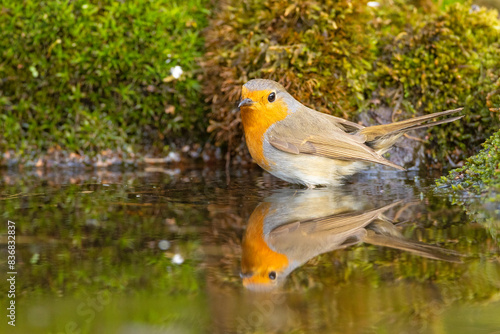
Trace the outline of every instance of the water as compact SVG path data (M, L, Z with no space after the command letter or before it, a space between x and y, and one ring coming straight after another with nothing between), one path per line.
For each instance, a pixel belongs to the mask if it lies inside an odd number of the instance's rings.
M500 333L500 308L499 203L487 203L483 197L457 201L446 195L434 195L429 186L437 175L374 170L356 176L341 189L306 190L288 185L255 168L231 170L229 178L222 167L173 169L151 167L140 171L0 171L1 259L3 276L7 278L7 226L9 220L15 222L16 258L15 298L8 297L9 283L1 279L2 333L397 333ZM11 300L15 300L15 328L8 325L7 308Z

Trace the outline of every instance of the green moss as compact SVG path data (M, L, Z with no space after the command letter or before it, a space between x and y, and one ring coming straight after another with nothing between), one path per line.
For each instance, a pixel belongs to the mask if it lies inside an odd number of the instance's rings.
M105 149L128 151L153 145L159 149L168 144L175 142L177 137L202 136L205 128L197 73L199 69L197 58L202 54L203 42L200 32L206 23L206 0L172 1L133 1L119 2L107 0L93 3L86 1L24 1L6 0L0 7L0 148L0 152L11 149L20 154L30 151L42 152L55 147L91 155ZM171 69L179 65L184 72L179 79L172 78Z
M449 189L456 193L469 192L479 194L490 191L500 192L500 130L493 135L483 144L483 149L476 155L469 158L463 167L452 170L446 177L445 175L435 182L438 190ZM489 198L495 200L494 196Z
M404 13L403 17L391 11L384 11L382 22L390 27L381 27L382 31L379 42L381 53L376 63L375 79L381 87L375 93L378 99L404 113L420 112L431 113L461 106L465 107L463 120L431 129L429 151L429 155L441 162L449 157L456 161L476 153L477 146L495 131L500 124L498 115L500 104L498 93L500 86L500 22L497 11L482 9L475 11L470 11L470 3L450 5L445 11L424 15L414 10L404 10L407 6L401 3L397 7ZM439 150L432 149L439 146Z

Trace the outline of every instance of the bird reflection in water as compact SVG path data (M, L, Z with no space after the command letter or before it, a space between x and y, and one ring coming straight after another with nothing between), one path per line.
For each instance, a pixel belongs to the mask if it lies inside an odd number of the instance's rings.
M406 251L428 258L453 262L460 262L461 255L454 251L406 239L384 213L404 201L400 201L376 208L354 196L340 196L327 189L303 190L286 189L272 195L259 204L250 216L242 243L241 277L246 288L254 290L267 290L282 285L291 272L313 258L324 253L348 247L362 242Z

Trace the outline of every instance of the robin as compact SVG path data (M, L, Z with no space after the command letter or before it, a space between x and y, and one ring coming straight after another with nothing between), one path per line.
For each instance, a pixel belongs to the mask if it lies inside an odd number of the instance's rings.
M288 182L301 184L311 188L318 186L333 186L341 184L342 179L355 173L364 168L370 163L376 163L402 170L403 168L389 161L382 156L405 132L454 121L464 116L457 116L438 121L431 121L436 117L450 115L462 110L462 108L440 112L393 123L366 127L346 120L316 111L303 105L288 93L283 86L273 80L255 79L247 82L242 88L242 99L239 104L246 142L251 155L258 165L275 176Z
M425 257L453 262L460 262L460 255L454 251L406 239L384 214L389 209L401 203L401 201L377 208L368 208L370 204L353 196L341 196L326 189L302 190L283 189L269 197L259 204L250 216L242 244L241 275L244 287L255 290L268 290L283 284L287 276L294 270L315 257L323 253L345 248L361 242L403 250Z

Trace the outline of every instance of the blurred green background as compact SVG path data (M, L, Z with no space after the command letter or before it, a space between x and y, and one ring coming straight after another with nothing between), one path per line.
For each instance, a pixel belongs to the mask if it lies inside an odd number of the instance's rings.
M0 152L12 149L21 155L35 151L39 154L50 149L61 149L92 156L101 150L144 151L154 145L161 151L169 143L176 143L178 137L195 141L204 137L206 123L203 113L203 99L200 94L199 59L203 54L203 40L201 32L207 23L207 0L167 1L26 1L6 0L0 6L0 132ZM176 65L182 69L181 77L177 80L172 74Z

